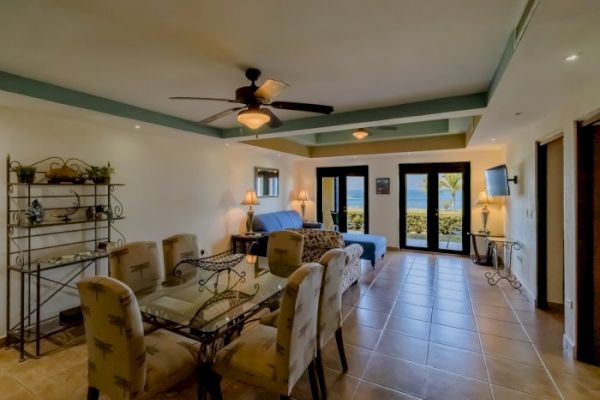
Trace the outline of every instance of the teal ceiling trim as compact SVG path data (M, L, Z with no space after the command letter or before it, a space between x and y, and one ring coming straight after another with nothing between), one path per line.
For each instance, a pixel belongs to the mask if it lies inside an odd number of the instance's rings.
M221 137L221 130L210 126L199 124L193 121L146 109L120 102L51 84L0 71L0 90L42 99L58 103L140 121L172 128L215 137Z
M498 65L494 74L488 90L488 101L490 100L511 60L515 50L515 38L513 32L510 36L506 44Z
M251 136L282 132L288 132L300 130L321 128L340 125L365 123L395 119L423 116L428 115L485 108L487 104L487 92L443 98L363 110L346 112L323 116L312 117L285 121L280 128L271 128L265 127L251 131L247 129L231 128L223 130L223 138L231 138L245 136Z
M433 134L445 133L449 132L449 119L443 119L441 120L435 120L411 123L396 125L392 125L397 129L393 130L383 130L376 127L372 128L366 127L369 135L363 142L372 140L393 139L397 139L409 136L417 136ZM326 132L315 134L316 138L316 144L321 145L340 143L352 143L357 141L352 135L352 130L346 130L335 132Z

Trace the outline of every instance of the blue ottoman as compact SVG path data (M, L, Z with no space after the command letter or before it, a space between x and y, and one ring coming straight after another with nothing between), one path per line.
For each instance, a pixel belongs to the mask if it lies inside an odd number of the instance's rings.
M373 269L377 260L384 257L386 250L386 239L384 236L365 234L360 234L344 233L343 238L346 246L353 244L360 244L363 248L363 253L360 259L370 260L373 267Z

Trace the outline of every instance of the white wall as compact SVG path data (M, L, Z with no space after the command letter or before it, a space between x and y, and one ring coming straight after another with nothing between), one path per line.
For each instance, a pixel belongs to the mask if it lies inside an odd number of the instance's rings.
M514 271L534 298L536 292L536 220L533 212L536 208L535 199L535 140L541 140L558 132L564 132L564 241L565 264L564 268L565 302L565 339L576 345L576 226L576 170L576 132L575 121L589 114L600 107L600 81L582 86L575 96L564 98L559 108L548 110L544 119L515 131L510 132L511 138L506 150L508 164L511 169L519 171L519 188L507 203L507 234L523 243L523 250L514 263Z
M307 204L307 217L314 219L316 214L316 167L359 165L369 165L369 233L386 236L388 246L399 247L399 164L404 163L463 162L471 162L471 198L473 202L480 191L485 189L485 183L484 170L488 168L505 162L504 150L460 150L417 153L397 155L388 155L330 158L326 159L300 160L295 162L295 183L296 191L304 189L308 190L312 201ZM504 232L504 208L502 204L489 206L491 213L487 228L496 232ZM390 177L390 195L375 195L375 179L379 177ZM481 229L481 221L480 210L479 206L473 206L471 218L472 229L477 230Z
M230 235L244 229L246 208L239 205L246 189L253 186L254 166L275 167L280 169L280 197L261 200L261 205L255 207L257 213L286 209L292 196L292 158L241 144L226 146L224 141L196 134L182 132L160 127L143 125L139 130L132 128L136 122L73 109L51 106L47 111L43 107L31 111L0 108L0 152L26 164L54 155L65 158L77 157L96 165L110 162L115 169L114 181L125 183L117 192L124 205L126 218L117 225L129 241L146 240L159 241L174 233L189 232L198 235L198 245L210 254L228 248ZM0 299L0 337L5 333L6 230L0 229ZM60 295L47 310L67 308L76 298L72 290L70 295ZM0 226L6 226L6 196L0 196ZM0 187L5 188L6 171L3 163L0 179Z

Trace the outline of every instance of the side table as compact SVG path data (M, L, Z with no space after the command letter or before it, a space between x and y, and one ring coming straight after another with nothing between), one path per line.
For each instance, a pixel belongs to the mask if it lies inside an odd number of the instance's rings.
M496 271L492 272L486 272L485 276L490 285L496 285L500 280L505 279L513 288L518 289L522 286L515 276L511 273L512 263L512 256L513 250L520 250L522 245L518 242L509 238L503 237L496 237L494 238L486 238L486 242L493 252L493 265ZM498 259L498 251L503 251L507 257L503 261L504 266L500 270Z
M490 233L479 232L475 233L471 232L470 234L471 238L473 253L471 256L473 263L484 266L493 266L493 251L492 247L488 241L489 238L500 238L504 236L502 234ZM486 241L486 249L485 254L480 254L477 241L478 238L484 238Z
M242 234L235 234L231 236L232 250L237 253L239 248L243 254L248 253L254 243L256 243L261 239L267 236L266 234L262 233L253 233L251 234L247 233Z

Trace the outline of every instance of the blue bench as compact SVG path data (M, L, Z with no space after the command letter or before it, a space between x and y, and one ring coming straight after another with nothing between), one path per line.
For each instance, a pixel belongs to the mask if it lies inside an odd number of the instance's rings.
M353 244L360 244L363 248L363 252L361 259L369 260L374 268L375 264L377 260L384 257L387 245L385 236L365 234L344 233L343 238L346 246Z

